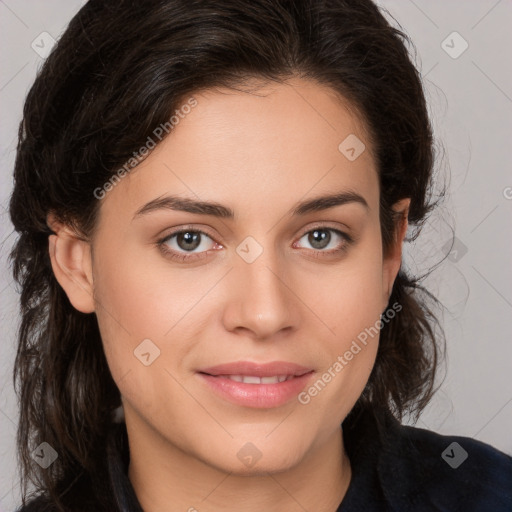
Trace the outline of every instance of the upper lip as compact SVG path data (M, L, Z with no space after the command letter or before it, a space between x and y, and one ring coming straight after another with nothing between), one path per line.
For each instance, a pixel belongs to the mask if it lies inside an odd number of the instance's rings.
M215 376L218 375L238 375L264 377L287 375L301 376L314 370L291 362L277 361L266 363L257 363L246 361L235 362L222 364L206 368L199 370L200 373L204 373Z

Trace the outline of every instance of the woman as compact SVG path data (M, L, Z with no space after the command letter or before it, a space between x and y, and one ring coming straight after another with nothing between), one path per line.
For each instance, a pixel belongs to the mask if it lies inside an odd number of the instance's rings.
M91 1L73 18L28 94L21 126L10 214L20 237L13 251L14 273L21 286L22 319L15 373L21 409L18 439L23 481L36 483L20 510L110 511L305 510L324 512L364 510L512 510L512 458L483 443L399 425L404 413L419 414L432 395L439 348L429 296L401 266L401 250L408 226L418 228L435 205L429 196L434 158L432 132L419 75L407 55L406 36L390 25L370 1Z

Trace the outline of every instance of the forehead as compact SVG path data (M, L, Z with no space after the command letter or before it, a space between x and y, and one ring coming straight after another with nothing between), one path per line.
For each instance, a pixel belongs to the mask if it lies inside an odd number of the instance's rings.
M296 154L329 155L348 135L353 134L365 141L368 152L372 151L362 117L354 106L332 89L316 82L296 78L283 83L266 83L257 87L246 85L240 90L217 88L194 94L198 105L179 122L174 134L175 150L179 150L181 155L194 157L206 152L214 153L220 157L228 154L232 156L257 156L256 162L246 162L246 166L258 162L265 156L261 149L273 152L274 161L277 152L282 160L293 158ZM188 140L186 144L178 148L178 141ZM194 138L198 139L196 145L192 144Z
M224 88L207 90L192 95L198 103L181 116L169 136L160 143L147 158L118 183L114 189L108 192L102 208L128 209L134 212L146 202L166 194L179 194L228 205L234 210L258 211L263 207L273 209L281 203L288 208L298 199L341 189L349 189L364 194L369 203L378 200L378 182L370 145L364 124L356 109L331 89L313 82L296 79L283 84L272 83L241 91ZM363 151L354 159L347 158L346 147L354 144L357 151Z

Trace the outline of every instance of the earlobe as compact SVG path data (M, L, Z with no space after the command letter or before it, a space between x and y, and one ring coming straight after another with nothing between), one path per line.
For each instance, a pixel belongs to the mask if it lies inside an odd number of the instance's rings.
M54 275L68 297L72 305L79 311L85 313L90 313L95 311L93 292L92 266L90 244L82 238L78 234L73 228L57 221L51 214L48 218L48 224L55 234L49 236L49 254Z
M408 215L410 204L410 198L405 198L393 204L392 209L401 215L399 220L396 225L393 242L387 255L383 263L383 291L384 295L383 300L383 310L388 304L394 282L398 274L402 260L402 248L408 225Z

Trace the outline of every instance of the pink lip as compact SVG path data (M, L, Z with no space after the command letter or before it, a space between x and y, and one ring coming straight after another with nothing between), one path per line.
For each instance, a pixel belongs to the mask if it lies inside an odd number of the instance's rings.
M238 405L255 408L270 408L282 406L298 395L304 388L313 374L313 370L293 363L279 362L260 364L243 361L225 364L203 369L198 372L199 377L215 392L225 399ZM281 375L295 375L291 380L273 384L250 384L231 380L225 375L246 375L262 377Z

